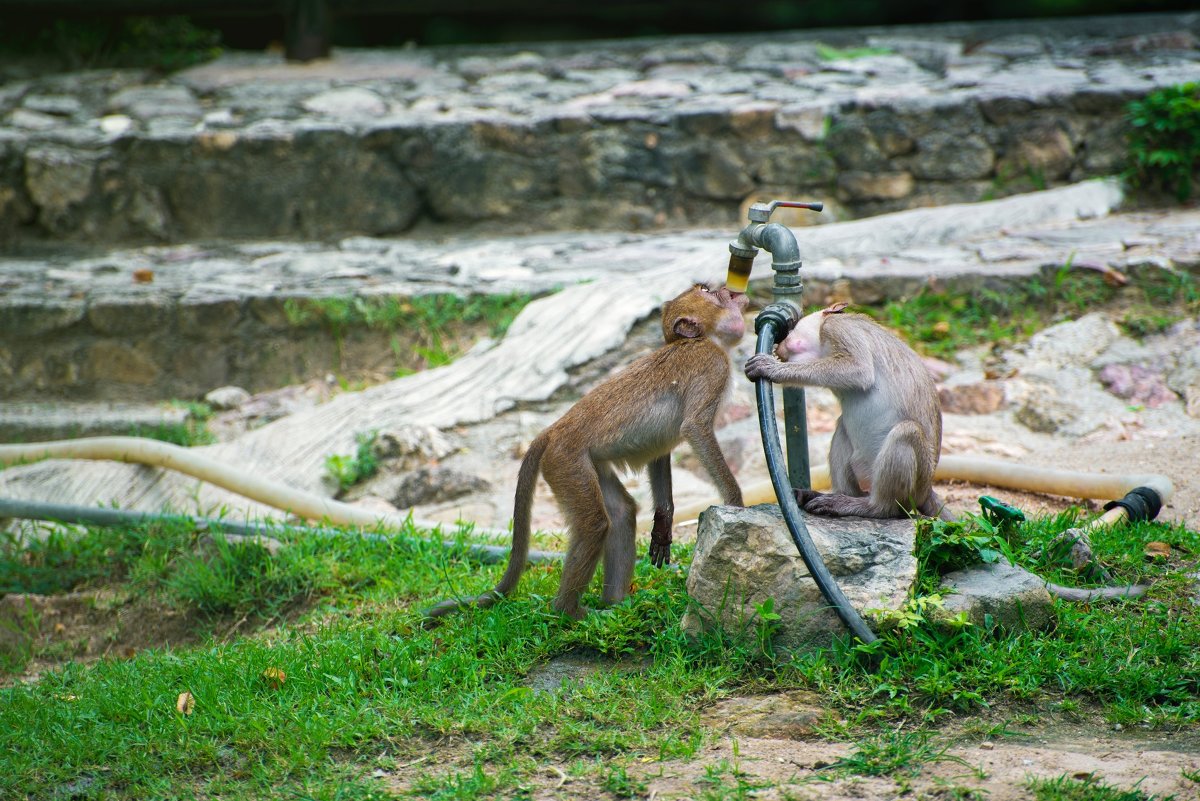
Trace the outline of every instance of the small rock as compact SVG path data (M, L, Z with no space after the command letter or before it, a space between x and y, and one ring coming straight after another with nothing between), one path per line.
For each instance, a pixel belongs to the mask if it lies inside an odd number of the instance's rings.
M950 573L943 578L941 589L950 592L944 599L944 607L935 614L936 619L949 619L965 611L968 620L975 625L985 627L990 624L1008 631L1041 630L1054 620L1053 601L1043 579L1023 569L1004 562L997 562Z
M410 426L379 432L374 443L374 452L377 457L385 460L394 459L399 460L398 468L406 470L412 470L443 459L461 450L461 442L434 426Z
M421 467L411 472L403 473L389 473L377 476L350 489L346 495L346 500L356 500L370 495L380 497L400 509L406 509L417 505L435 503L451 500L490 489L491 484L479 476L441 467Z
M116 136L124 133L130 130L133 125L133 120L127 116L122 114L106 115L98 120L98 125L103 133L112 136Z
M22 106L27 109L45 114L63 117L70 117L82 112L82 104L77 98L66 95L30 95L23 100Z
M980 415L995 412L1003 405L1005 394L1003 384L987 381L971 384L939 387L938 393L943 413Z
M17 109L9 114L8 122L12 127L35 131L48 130L63 124L62 120L55 116L27 109Z
M1110 392L1118 397L1153 408L1177 401L1178 397L1168 386L1162 373L1137 364L1110 364L1101 369L1098 377L1100 381Z
M303 101L304 108L309 112L338 117L347 117L364 116L375 117L380 116L387 111L387 103L376 93L360 87L349 87L322 92Z
M238 409L250 399L251 395L247 390L236 386L224 386L211 391L204 396L204 401L215 410L224 411Z

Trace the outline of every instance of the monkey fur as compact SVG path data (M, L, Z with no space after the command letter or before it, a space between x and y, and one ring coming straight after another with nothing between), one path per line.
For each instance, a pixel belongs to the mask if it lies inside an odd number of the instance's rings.
M727 505L742 506L742 493L722 454L714 432L714 420L729 391L731 376L730 350L743 338L746 296L696 285L664 305L661 319L666 344L590 391L559 419L534 439L520 466L514 501L512 550L506 572L493 590L469 601L445 600L424 613L429 620L472 604L485 608L515 590L526 563L530 540L532 498L539 473L546 479L566 519L569 537L555 609L577 620L589 611L579 603L602 557L604 562L603 603L619 603L629 591L635 559L635 504L617 476L616 468L648 468L655 508L650 554L654 565L668 562L673 518L670 453L681 440L688 440Z
M776 349L787 361L770 354L756 354L746 364L745 373L751 380L763 378L776 383L827 387L832 390L843 408L830 445L829 459L832 494L798 489L796 498L805 510L820 515L895 518L915 513L933 517L944 514L942 501L932 489L932 480L940 453L942 420L940 405L932 377L916 353L894 335L864 315L844 313L845 304L838 304L803 317Z

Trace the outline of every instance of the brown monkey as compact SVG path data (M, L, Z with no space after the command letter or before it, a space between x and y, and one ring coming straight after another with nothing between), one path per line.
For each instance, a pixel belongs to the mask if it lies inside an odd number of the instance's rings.
M669 453L683 438L689 442L722 495L725 504L742 506L742 493L720 450L713 428L715 417L732 381L729 350L743 338L746 296L696 285L664 305L661 320L666 344L590 391L558 420L535 438L519 469L514 505L513 547L505 574L495 588L473 600L478 606L488 606L517 587L529 551L532 498L539 471L553 490L570 532L555 609L578 620L588 611L579 602L603 555L604 573L603 601L608 605L621 601L629 590L635 559L635 503L620 481L614 468L648 466L656 511L650 555L656 566L668 561L673 513ZM427 618L439 617L465 604L456 600L447 600L426 611Z
M776 383L822 386L832 390L843 408L831 442L829 459L832 494L797 489L797 500L806 511L821 515L884 518L904 517L914 512L929 516L943 515L943 504L931 487L940 452L942 416L937 392L929 372L914 351L888 331L864 315L843 313L844 302L803 317L777 348L787 363L770 354L756 354L746 363L745 374L751 379L764 378Z

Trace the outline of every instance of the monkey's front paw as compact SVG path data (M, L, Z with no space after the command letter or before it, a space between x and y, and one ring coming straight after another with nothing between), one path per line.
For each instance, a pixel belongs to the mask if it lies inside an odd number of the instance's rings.
M747 362L745 366L745 375L751 380L762 378L772 381L780 365L779 359L770 354L763 353L753 355Z

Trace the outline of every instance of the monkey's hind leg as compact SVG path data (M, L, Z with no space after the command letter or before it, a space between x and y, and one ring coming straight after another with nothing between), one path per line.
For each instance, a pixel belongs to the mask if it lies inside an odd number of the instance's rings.
M636 555L636 504L612 469L606 465L598 469L600 484L610 522L610 526L604 552L604 569L603 600L606 605L620 603L626 596L630 588Z
M829 456L830 481L833 494L851 497L859 497L864 495L853 469L852 461L853 449L841 417L839 416L831 442ZM809 489L794 489L799 506L809 511L808 503L827 494Z
M550 486L566 519L569 536L558 593L552 605L557 610L575 619L582 619L589 610L580 604L580 599L591 580L604 550L611 526L596 467L588 456L565 463L543 459L543 475Z
M885 439L873 463L871 488L869 497L853 497L843 494L828 494L814 499L805 506L806 511L827 516L857 516L883 519L904 517L925 501L930 490L932 474L921 429L915 422L906 420L893 427Z

